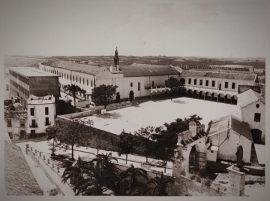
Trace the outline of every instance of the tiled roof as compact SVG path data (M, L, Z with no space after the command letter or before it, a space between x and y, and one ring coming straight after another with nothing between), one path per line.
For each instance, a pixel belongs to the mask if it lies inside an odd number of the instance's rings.
M177 75L178 73L178 72L174 67L157 65L143 64L137 64L135 63L129 66L123 66L119 68L123 71L124 77L132 77L147 76L151 76L170 75Z
M241 108L246 106L250 104L259 100L263 102L264 103L265 103L265 99L263 97L262 98L260 94L256 92L251 89L248 90L242 93L237 95L238 97L238 103Z
M229 128L230 130L230 128L240 135L241 135L252 141L253 141L253 139L251 133L249 124L246 123L241 121L241 120L232 115L228 115L212 121L211 126L209 133L209 136L215 135L225 131Z
M248 139L252 141L253 141L252 135L250 129L250 127L248 123L242 122L238 119L232 115L231 118L231 128L236 132L241 135L245 136Z
M82 64L74 62L61 60L57 60L55 61L50 61L44 64L49 66L56 67L64 69L73 71L80 72L92 75L96 75L110 69L107 67L102 67L91 65L86 64Z
M244 85L239 85L238 88L238 92L239 94L244 92L250 89L251 89L257 92L257 93L261 93L261 89L260 86L256 86Z
M248 80L252 81L255 80L256 76L256 74L252 74L242 73L244 74L238 73L231 73L219 72L201 71L188 70L184 70L181 74L181 77L199 77L216 78L226 79L243 80Z

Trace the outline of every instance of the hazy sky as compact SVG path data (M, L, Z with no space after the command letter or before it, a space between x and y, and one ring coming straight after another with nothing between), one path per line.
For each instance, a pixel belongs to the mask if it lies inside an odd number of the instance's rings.
M116 45L120 55L132 55L145 56L149 55L186 56L232 57L265 57L266 20L265 15L265 6L263 2L253 1L238 1L218 0L206 1L202 0L194 1L121 1L59 0L8 0L1 4L1 25L2 45L4 54L37 55L49 56L54 55L113 55Z

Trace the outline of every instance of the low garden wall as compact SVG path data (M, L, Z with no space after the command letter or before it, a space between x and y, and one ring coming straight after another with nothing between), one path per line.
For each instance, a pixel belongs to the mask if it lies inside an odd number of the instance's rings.
M183 195L202 196L226 196L226 193L214 189L209 186L206 185L206 180L202 178L200 182L191 179L186 176L181 175L180 178L176 178L176 188L177 186Z

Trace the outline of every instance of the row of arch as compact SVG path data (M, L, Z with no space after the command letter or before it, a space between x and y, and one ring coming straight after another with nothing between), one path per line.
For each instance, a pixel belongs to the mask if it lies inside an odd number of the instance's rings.
M185 92L185 94L186 96L192 98L207 100L212 101L225 103L232 104L237 104L237 95L226 94L213 92L214 93L209 92L205 92L196 90L192 90L190 89Z

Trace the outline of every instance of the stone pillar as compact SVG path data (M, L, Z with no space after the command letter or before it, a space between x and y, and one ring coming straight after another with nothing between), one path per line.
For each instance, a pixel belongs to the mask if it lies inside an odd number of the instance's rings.
M228 167L227 169L229 173L229 185L227 193L228 196L244 196L245 186L245 173L240 171L239 168L238 168L233 165L233 166Z

